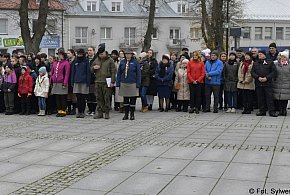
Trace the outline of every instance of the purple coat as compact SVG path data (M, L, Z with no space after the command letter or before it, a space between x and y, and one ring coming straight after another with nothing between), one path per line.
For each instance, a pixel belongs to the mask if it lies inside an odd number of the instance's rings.
M64 85L65 86L69 85L68 84L69 79L70 75L70 66L68 61L66 60L59 61L61 62L55 61L53 64L53 65L51 73L51 78L50 80L52 84L56 83L60 83ZM58 66L58 71L57 68L57 64ZM59 63L59 66L58 64Z

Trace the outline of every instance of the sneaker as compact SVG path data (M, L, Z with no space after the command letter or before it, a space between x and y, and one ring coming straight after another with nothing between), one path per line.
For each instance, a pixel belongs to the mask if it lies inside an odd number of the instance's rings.
M236 112L235 108L232 108L231 111L231 113L236 113Z
M233 112L232 111L232 109L230 108L228 108L226 112L227 113Z
M88 111L87 114L89 116L93 113L90 111Z
M94 116L95 114L95 112L91 112L89 116Z

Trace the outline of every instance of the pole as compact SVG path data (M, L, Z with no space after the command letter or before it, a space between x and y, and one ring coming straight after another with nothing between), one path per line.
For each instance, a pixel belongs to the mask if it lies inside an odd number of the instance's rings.
M228 55L229 45L229 1L231 0L227 0L227 8L226 12L227 18L226 17L227 21L226 36L226 52Z
M62 46L61 46L63 49L64 45L64 11L62 11Z

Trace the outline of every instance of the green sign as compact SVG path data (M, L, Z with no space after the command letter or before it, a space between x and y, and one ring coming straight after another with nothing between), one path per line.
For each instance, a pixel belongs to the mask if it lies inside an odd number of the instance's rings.
M0 46L2 46L2 38L0 38Z
M21 36L17 37L19 38L5 38L3 39L4 47L8 47L19 46L23 46L23 40Z

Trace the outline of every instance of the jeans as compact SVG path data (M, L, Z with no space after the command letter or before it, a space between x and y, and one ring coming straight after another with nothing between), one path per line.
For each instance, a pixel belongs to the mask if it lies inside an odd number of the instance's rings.
M46 98L42 97L38 97L38 102L39 110L46 110Z
M235 92L225 91L225 95L227 100L226 99L229 108L237 108L237 92Z
M140 89L140 93L142 104L143 108L144 107L148 106L147 101L146 95L148 87L146 86L142 86Z
M213 92L214 100L214 104L213 106L214 110L218 110L219 94L220 89L220 85L216 85L206 84L205 87L206 104L206 110L208 111L210 110L211 100L211 96Z

